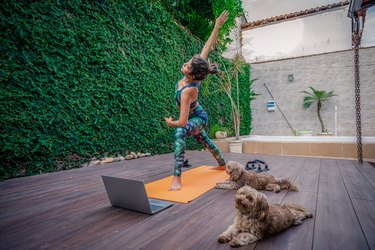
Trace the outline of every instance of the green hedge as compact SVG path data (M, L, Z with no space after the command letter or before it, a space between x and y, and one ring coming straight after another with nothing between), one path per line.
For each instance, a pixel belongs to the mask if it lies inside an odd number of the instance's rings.
M189 29L195 36L204 41L208 39L215 24L216 17L220 15L223 10L227 10L229 14L228 19L218 32L218 44L217 48L221 50L225 49L227 44L231 42L229 35L231 30L236 24L236 17L241 17L243 12L242 5L242 1L238 0L154 0L161 4L173 17L175 19L185 27Z
M178 113L173 98L175 84L182 75L180 71L181 65L193 55L200 52L203 44L192 37L179 27L162 7L145 0L129 1L81 1L77 0L67 1L14 1L9 0L1 3L1 35L0 44L1 56L0 125L1 155L0 179L49 172L76 167L90 158L119 153L123 154L127 151L146 151L155 154L170 152L173 141L173 129L166 126L163 117L171 115L176 117ZM201 86L200 102L208 112L211 126L218 122L228 127L232 126L229 102L224 93L214 91L210 82L216 79L212 77ZM245 94L241 99L245 114L242 123L242 134L248 134L250 126L249 102ZM249 66L245 75L241 76L241 93L247 93L249 89ZM193 150L200 147L190 139L187 146ZM210 56L214 60L220 56L212 52Z

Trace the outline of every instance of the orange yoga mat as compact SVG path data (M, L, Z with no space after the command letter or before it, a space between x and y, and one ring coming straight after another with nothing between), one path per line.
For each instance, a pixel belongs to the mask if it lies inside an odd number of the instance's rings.
M212 166L202 166L183 172L181 176L182 180L182 189L178 191L167 191L172 182L172 176L170 176L160 180L146 184L146 189L148 197L153 198L175 202L187 203L195 199L211 189L215 187L216 183L221 182L229 178L229 177L224 170L214 170Z

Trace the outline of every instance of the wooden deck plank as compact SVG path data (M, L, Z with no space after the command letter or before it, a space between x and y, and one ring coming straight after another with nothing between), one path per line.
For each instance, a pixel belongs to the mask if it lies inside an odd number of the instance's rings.
M0 235L1 249L71 248L76 249L137 249L142 248L159 249L230 249L229 244L220 244L217 240L218 236L233 222L235 214L234 202L235 190L211 190L189 204L177 204L153 216L122 209L111 207L101 179L101 175L110 175L141 180L148 183L171 175L173 170L173 153L132 160L41 175L14 179L0 182ZM266 173L279 177L288 177L294 180L300 188L300 192L281 192L277 194L263 190L271 203L299 203L314 211L315 218L306 220L302 225L292 228L276 236L266 239L260 243L247 246L243 249L365 249L370 248L375 249L374 242L375 229L374 206L375 169L367 164L360 165L355 162L299 157L288 157L264 155L224 153L225 161L234 160L244 164L249 160L260 159L266 161L271 170ZM193 167L218 164L209 152L187 151L186 156Z
M375 188L375 167L371 166L370 164L366 162L360 163L357 161L352 161L354 165L356 165L358 169L368 181L371 185L371 186Z
M304 192L310 192L317 193L318 189L319 177L320 173L321 159L315 158L307 158L301 171L295 180L298 185L299 189L299 191Z
M364 236L347 192L341 175L338 168L336 160L331 160L323 159L320 172L318 196L314 235L313 248L318 250L327 249L368 249L368 245Z
M338 162L339 169L343 178L343 180L348 191L350 198L362 199L371 200L375 201L375 189L368 181L359 170L353 163L352 161L347 161L343 160Z
M358 217L361 224L361 227L363 231L370 248L371 249L375 249L375 215L374 211L375 205L375 201L371 200L352 199L353 205L356 211L356 213Z

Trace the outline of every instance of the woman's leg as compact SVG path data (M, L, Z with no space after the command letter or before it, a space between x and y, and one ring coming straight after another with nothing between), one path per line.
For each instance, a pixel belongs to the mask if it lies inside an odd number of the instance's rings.
M201 119L198 117L194 117L190 119L189 118L187 125L183 128L176 128L175 133L174 154L174 161L175 159L174 168L174 176L180 176L182 172L181 170L183 165L185 152L186 148L186 138L191 135L197 134L198 133L203 129L205 125L205 121Z
M186 147L186 137L198 133L203 129L205 125L205 121L197 117L193 117L188 120L186 127L182 128L176 128L175 132L174 155L175 162L174 169L174 175L172 180L172 184L169 188L170 191L176 191L181 189L181 177L182 169Z
M173 175L176 176L180 176L182 172L181 173L181 169L183 165L186 146L187 129L185 128L176 128L175 133L174 152L174 170Z
M199 134L194 135L194 136L198 141L199 142L204 145L204 147L210 151L210 152L218 162L219 166L225 166L226 164L225 160L224 159L221 154L220 150L217 147L208 136L205 130L201 130Z

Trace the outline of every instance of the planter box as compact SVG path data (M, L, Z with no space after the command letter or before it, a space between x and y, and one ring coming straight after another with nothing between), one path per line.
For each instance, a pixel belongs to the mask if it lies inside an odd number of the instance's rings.
M243 142L243 153L250 154L282 155L295 156L320 157L347 159L357 159L357 152L356 137L352 136L308 136L251 136L247 138L242 138ZM362 137L363 155L363 159L366 161L371 161L375 162L375 137Z

